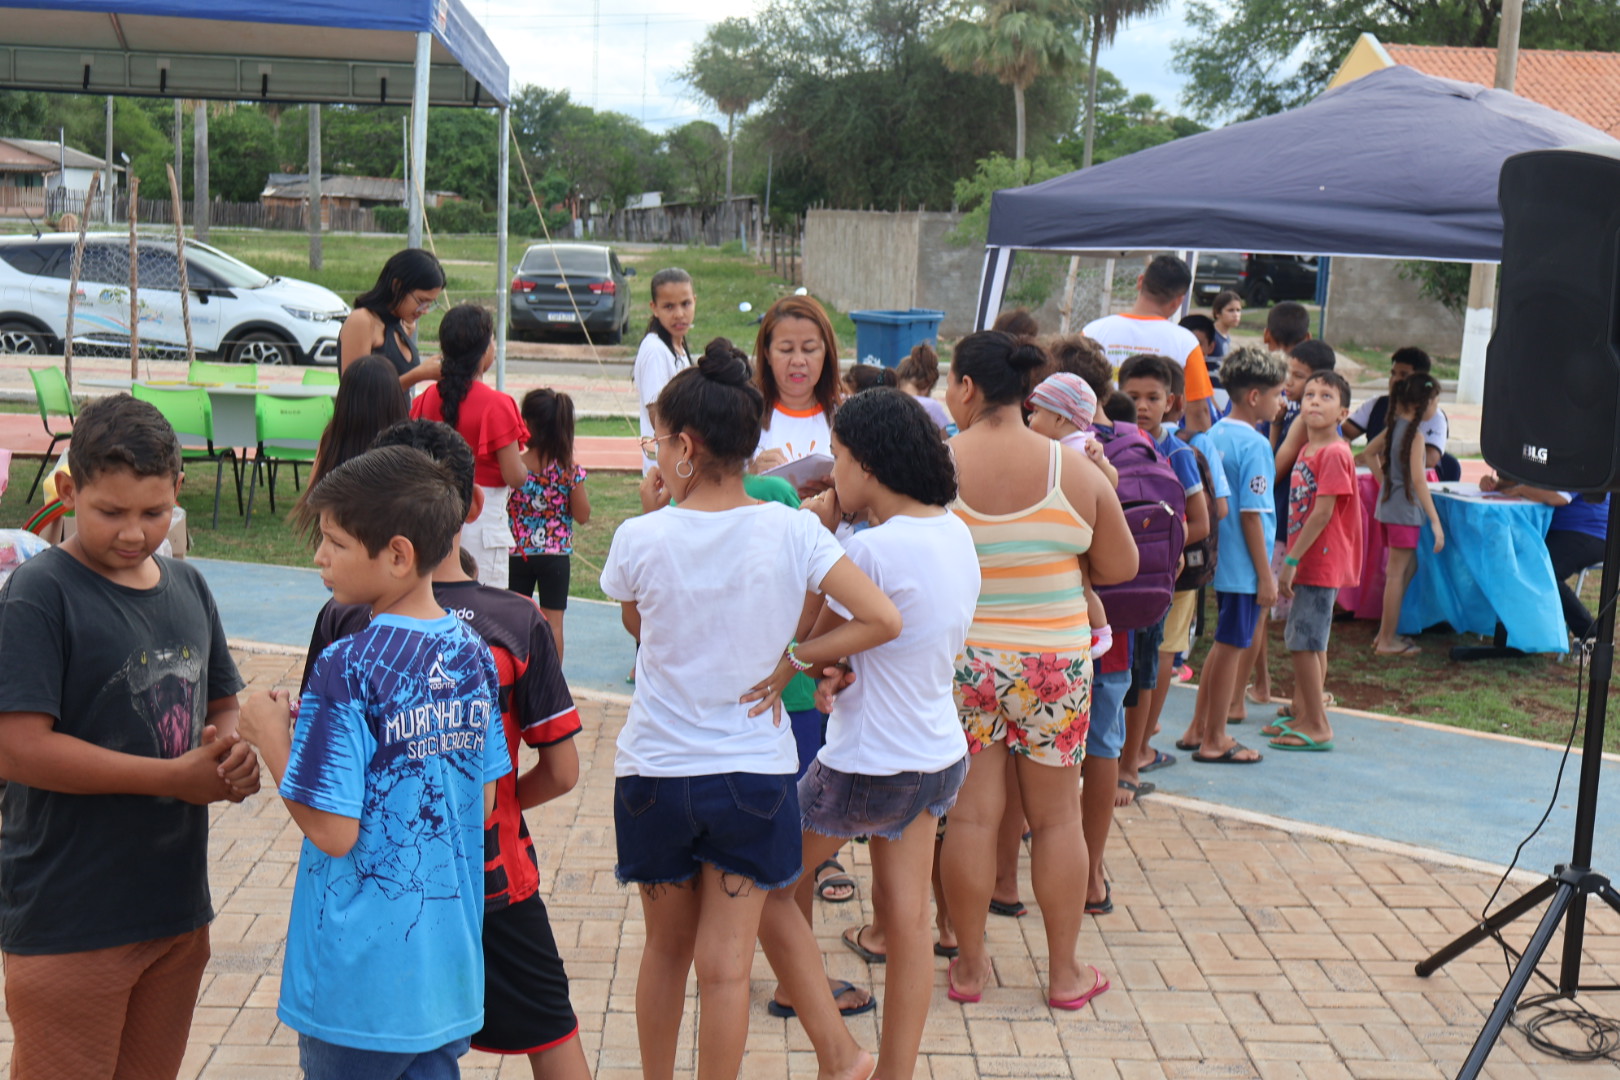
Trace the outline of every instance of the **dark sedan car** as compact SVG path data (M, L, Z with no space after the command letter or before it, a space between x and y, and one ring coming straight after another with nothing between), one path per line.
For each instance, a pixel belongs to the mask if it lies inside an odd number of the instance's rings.
M1194 288L1194 303L1206 307L1219 291L1230 289L1239 293L1249 306L1263 307L1280 300L1315 301L1317 286L1317 259L1313 256L1207 252L1199 255Z
M521 339L543 333L584 330L594 342L617 345L629 328L631 303L627 279L635 274L634 268L624 268L613 251L606 245L582 243L541 243L528 248L511 283L510 329L513 337Z

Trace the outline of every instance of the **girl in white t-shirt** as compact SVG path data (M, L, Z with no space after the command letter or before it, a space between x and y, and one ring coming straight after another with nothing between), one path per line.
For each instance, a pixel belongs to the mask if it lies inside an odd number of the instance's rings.
M642 446L658 460L647 486L665 489L676 503L624 522L615 534L601 579L602 591L622 604L624 626L640 640L634 697L617 745L615 812L619 880L639 885L647 933L637 985L637 1022L643 1068L648 1076L672 1075L686 980L695 960L702 1005L698 1075L735 1076L740 1068L748 1026L749 970L766 896L797 881L802 867L795 742L777 707L780 692L797 669L819 668L897 637L901 619L892 602L849 560L815 516L747 497L742 476L758 440L764 405L742 354L720 338L710 343L697 366L675 374L653 405L655 432ZM817 960L783 974L825 1075L869 1077L874 1061L849 1036ZM807 594L824 591L851 612L850 622L798 643ZM802 920L798 950L816 951L812 931Z
M810 296L790 295L779 299L763 316L755 350L758 386L764 398L766 413L753 471L761 472L815 453L830 454L831 420L841 398L837 340L830 321L821 305ZM814 494L828 487L830 477L825 481L801 486L801 497Z
M897 605L904 626L899 638L849 657L847 671L825 680L823 699L844 682L832 706L824 745L799 785L805 866L816 866L854 836L870 836L876 920L885 928L886 992L879 1058L886 1076L909 1077L914 1069L932 994L934 953L929 924L929 900L937 821L951 808L967 772L967 745L952 693L955 658L962 649L980 594L979 562L968 527L945 507L956 497L955 467L938 428L915 398L897 389L870 389L846 400L834 419L832 438L837 509L845 514L865 510L877 524L849 537L844 552ZM769 951L778 925L803 917L790 896L771 896L762 930ZM813 634L827 633L842 624L849 611L834 596L818 618ZM853 947L861 944L861 927L843 935Z
M656 273L651 280L651 317L633 367L633 379L639 399L639 435L645 439L654 435L649 409L674 374L692 364L687 338L695 317L695 298L691 276L684 269L668 268ZM644 459L643 474L651 468L651 462Z

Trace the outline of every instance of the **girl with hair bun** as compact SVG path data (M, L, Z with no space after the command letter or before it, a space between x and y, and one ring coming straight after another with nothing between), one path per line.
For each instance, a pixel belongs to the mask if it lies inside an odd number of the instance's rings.
M652 411L655 433L642 441L644 453L657 461L648 486L666 491L674 503L625 522L616 530L601 578L602 591L621 604L625 628L639 640L634 696L617 744L615 810L618 879L639 886L647 933L636 991L638 1036L645 1075L672 1076L687 976L695 960L703 1006L698 1030L699 1076L737 1076L748 1029L749 971L768 893L791 886L802 872L796 745L778 710L780 692L795 672L824 667L897 637L902 626L894 604L852 563L816 517L746 495L743 472L757 449L765 403L742 354L723 338L710 342L696 367L680 371L665 385ZM795 910L780 929L795 955L811 954L812 964L782 964L779 972L820 1058L823 1075L867 1078L874 1062L850 1037L827 984L810 927ZM849 622L799 642L807 593L820 591L850 612Z
M932 396L939 379L939 364L937 352L928 342L922 342L914 346L907 358L901 362L897 370L898 382L900 389L913 396L942 432L952 427L952 421L943 404Z
M440 326L440 342L443 352L440 381L428 388L412 402L410 417L447 423L465 439L475 454L476 484L484 490L484 508L478 519L461 526L462 551L473 559L479 583L498 588L508 588L511 552L515 544L506 508L511 491L523 487L529 475L521 456L529 432L512 397L480 381L495 359L493 320L487 308L465 302L447 312Z
M1008 796L1007 763L1011 757L1025 817L1031 827L1036 900L1042 910L1049 954L1047 998L1050 1007L1076 1011L1110 985L1099 969L1080 964L1075 956L1087 886L1087 861L1075 767L1083 761L1090 709L1091 641L1080 556L1086 557L1094 585L1126 581L1137 573L1137 552L1117 497L1102 473L1080 453L1026 429L1019 409L1048 358L1039 348L1003 331L970 334L955 347L945 400L961 431L952 441L960 488L952 507L973 535L982 577L977 607L955 670L956 702L972 760L950 820L941 857L942 878L961 953L948 970L948 997L959 1002L977 1002L992 972L983 932L995 880L997 835Z

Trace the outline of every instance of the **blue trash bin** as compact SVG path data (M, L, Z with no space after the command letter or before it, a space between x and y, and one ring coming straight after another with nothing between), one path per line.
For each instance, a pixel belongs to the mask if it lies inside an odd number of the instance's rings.
M907 310L874 310L850 312L850 318L856 325L856 359L862 363L874 363L886 367L896 367L919 342L935 342L944 311L914 308Z

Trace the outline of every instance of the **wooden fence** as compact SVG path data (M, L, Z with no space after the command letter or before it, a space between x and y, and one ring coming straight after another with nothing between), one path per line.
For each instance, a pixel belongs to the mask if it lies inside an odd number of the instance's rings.
M245 228L307 232L306 204L271 206L259 203L228 202L217 198L209 205L210 226L218 228ZM65 213L82 213L85 193L66 189L15 189L0 187L0 213L20 216L24 210L36 218L53 218ZM380 232L372 209L338 207L328 204L326 230L341 232ZM142 224L173 224L172 203L168 198L154 199L142 197L137 200L137 217ZM126 191L114 196L112 212L115 222L128 221L129 201ZM194 225L194 204L188 199L182 204L186 224ZM92 211L91 225L100 224L104 206L99 197Z
M768 228L762 233L754 250L755 257L761 262L771 266L773 273L796 286L803 284L804 278L803 248L804 244L804 218L799 218L790 230Z
M619 210L604 218L591 221L591 232L598 237L628 242L719 245L740 239L749 248L756 247L760 231L758 198L752 196L740 196L713 204L672 203L654 207Z

